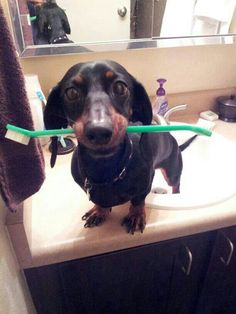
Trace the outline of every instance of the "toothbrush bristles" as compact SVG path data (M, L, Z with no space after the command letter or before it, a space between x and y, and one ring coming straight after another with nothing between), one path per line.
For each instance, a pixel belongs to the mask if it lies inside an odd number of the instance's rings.
M22 144L27 145L29 144L30 138L30 137L24 135L11 130L7 130L6 135L5 133L5 138L9 139Z

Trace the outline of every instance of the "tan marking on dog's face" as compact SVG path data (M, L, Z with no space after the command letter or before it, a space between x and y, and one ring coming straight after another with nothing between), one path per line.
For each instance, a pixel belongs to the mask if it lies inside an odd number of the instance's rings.
M74 82L80 85L81 84L84 82L83 76L82 78L80 75L78 75L74 77Z
M82 119L78 119L78 120L70 126L74 129L76 137L77 138L79 142L83 142L84 134L84 121L83 123Z
M112 78L114 76L114 72L110 70L109 70L105 73L105 77L108 78Z

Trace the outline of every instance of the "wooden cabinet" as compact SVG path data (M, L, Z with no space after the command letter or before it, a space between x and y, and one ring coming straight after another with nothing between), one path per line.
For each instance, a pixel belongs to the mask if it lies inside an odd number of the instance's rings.
M60 272L65 293L65 297L68 313L101 314L112 313L116 314L125 313L165 313L166 305L168 301L169 288L171 282L173 259L173 253L175 249L175 243L164 243L159 245L155 244L114 253L85 259L60 265Z
M134 314L232 314L236 313L236 226L172 240L143 246L67 262L24 270L27 281L38 313L47 314L109 314L123 313Z
M206 276L204 281L198 306L196 313L199 314L236 314L236 226L227 228L218 231L217 236L208 267Z
M176 243L172 242L165 242L165 243L149 245L125 250L93 257L90 257L68 262L25 270L26 277L38 313L46 314L57 313L71 313L91 314L100 313L104 314L109 313L165 313L171 280L173 264L174 253L176 249Z
M194 313L208 264L210 259L211 251L215 238L215 231L201 234L120 251L58 264L28 269L24 271L38 313L66 313L99 314L114 313L163 314L167 313L184 314Z
M214 243L216 234L215 232L205 233L182 238L179 241L178 251L176 255L173 271L172 284L171 284L169 300L167 310L165 313L172 314L189 314L194 313L198 300L204 279L208 263L210 259L212 247Z
M34 268L29 269L25 269L24 272L31 294L37 313L38 314L70 314L67 310L65 303L65 299L63 287L61 281L60 274L58 270L58 264L54 264L56 265L52 265Z

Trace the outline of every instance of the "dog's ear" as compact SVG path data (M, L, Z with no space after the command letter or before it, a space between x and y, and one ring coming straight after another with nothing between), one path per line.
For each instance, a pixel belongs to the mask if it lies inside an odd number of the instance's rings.
M141 121L144 125L148 125L151 124L153 115L152 112L152 106L149 98L145 89L142 84L132 77L133 83L133 93L132 110L132 114L130 120L133 122Z
M58 84L57 86L53 88L49 95L46 106L44 112L44 120L45 128L48 129L55 129L66 128L68 124L65 113L63 108L63 104L62 99L60 93L60 87ZM51 148L51 157L50 161L51 167L54 167L56 161L58 145L58 139L56 136L51 138L52 139Z
M44 112L44 122L46 129L56 129L60 128L67 127L68 124L66 116L63 107L63 100L61 96L61 91L59 83L58 85L53 88L48 97L48 98Z

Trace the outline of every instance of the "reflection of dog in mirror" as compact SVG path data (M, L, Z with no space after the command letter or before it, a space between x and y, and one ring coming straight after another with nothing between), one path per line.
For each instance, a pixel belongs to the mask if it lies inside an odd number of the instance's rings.
M145 216L145 198L150 191L154 174L156 168L161 168L168 183L172 187L173 193L179 193L180 179L182 168L182 162L181 151L191 143L193 137L179 147L173 136L169 133L126 133L126 127L130 124L140 124L149 125L152 121L152 109L150 101L144 87L120 65L112 61L102 61L77 64L70 68L58 85L50 93L44 114L45 127L49 129L67 127L68 123L73 127L78 141L78 145L73 155L71 169L74 180L86 191L94 203L94 207L81 218L86 221L85 227L92 227L103 223L110 212L112 207L129 201L131 202L128 215L122 221L128 232L133 234L137 230L143 232L146 223ZM51 163L52 167L55 162L57 146L57 138L52 138L53 146Z
M58 6L55 0L48 0L39 7L37 15L38 25L40 33L46 35L50 44L72 43L68 38L66 34L70 34L71 32L70 25L66 14L63 9Z

